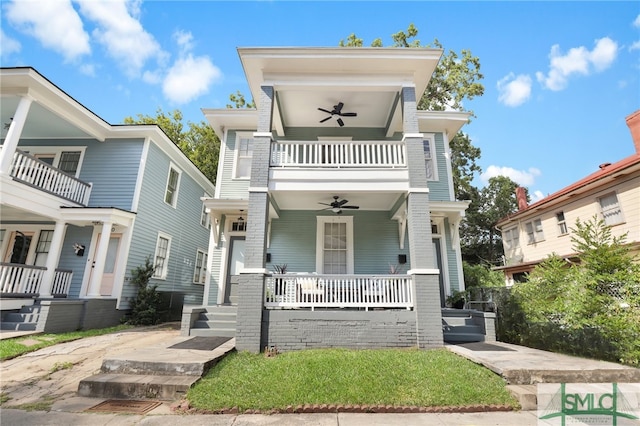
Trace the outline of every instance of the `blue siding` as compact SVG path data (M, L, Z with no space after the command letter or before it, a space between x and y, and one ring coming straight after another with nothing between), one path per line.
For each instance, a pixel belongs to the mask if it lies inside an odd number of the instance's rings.
M456 252L452 247L452 239L449 220L445 218L445 238L447 258L447 265L443 265L443 267L448 268L450 288L452 292L456 290L459 290L463 287L462 280L459 274L457 265L461 262L461 260Z
M437 181L428 181L429 195L430 199L436 201L449 201L452 199L449 192L449 180L445 154L444 139L442 133L435 133L435 156L437 169L438 179Z
M166 280L152 279L151 285L157 285L159 291L173 292L185 295L191 303L201 304L203 293L203 284L193 284L193 276L197 250L208 252L209 230L200 225L202 203L201 198L205 190L198 184L183 170L180 177L176 209L165 203L164 198L171 159L153 143L149 147L144 176L127 267L127 277L131 270L144 263L146 257L153 258L159 232L171 236L170 256L167 262L168 271ZM130 298L135 297L135 289L126 280L123 290L123 300L126 304Z
M222 172L221 181L216 184L220 186L220 198L228 198L233 199L248 198L249 179L233 179L233 170L236 152L235 149L237 131L228 131L226 140L221 143L226 143L225 148L224 156L219 163L219 167L222 167ZM237 132L245 132L239 130Z

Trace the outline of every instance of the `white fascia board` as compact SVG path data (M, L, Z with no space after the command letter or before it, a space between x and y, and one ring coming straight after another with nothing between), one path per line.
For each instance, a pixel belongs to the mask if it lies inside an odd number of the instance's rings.
M61 208L61 217L64 221L69 223L84 224L95 222L110 222L121 226L128 227L132 225L136 215L135 213L114 208Z
M451 138L466 124L468 123L471 116L471 114L466 112L452 111L427 111L419 110L417 113L418 123L420 131L425 132L444 132Z
M226 199L208 198L204 197L200 199L202 199L204 204L206 208L210 209L211 213L223 214L227 212L236 212L241 209L243 210L247 210L249 202L248 199Z
M464 215L464 211L467 209L471 202L470 200L464 200L462 201L430 201L430 210L433 212L456 213L459 212Z
M203 108L202 111L209 124L214 130L215 134L222 140L226 131L230 129L249 130L256 130L258 121L258 111L254 108L237 108L211 109Z

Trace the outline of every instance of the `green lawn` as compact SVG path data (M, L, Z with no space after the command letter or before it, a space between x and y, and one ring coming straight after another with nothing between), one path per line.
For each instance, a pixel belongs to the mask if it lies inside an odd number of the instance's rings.
M87 337L97 336L116 332L131 328L133 326L125 325L119 325L119 326L101 329L97 329L56 334L41 334L29 335L22 337L0 340L0 361L14 358L20 355L60 343L71 341ZM25 341L31 342L35 340L39 343L24 345Z
M279 409L306 404L346 404L412 406L452 406L500 404L517 408L518 404L506 389L504 380L489 370L444 349L423 351L414 349L364 350L329 349L288 352L268 358L261 354L257 355L244 352L230 354L217 365L190 390L187 397L193 407L204 410L213 411L235 407L241 411Z

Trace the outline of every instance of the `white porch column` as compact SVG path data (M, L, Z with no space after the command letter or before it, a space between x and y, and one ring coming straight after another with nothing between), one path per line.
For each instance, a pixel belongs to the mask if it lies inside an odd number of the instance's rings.
M0 174L8 174L15 151L18 145L19 140L33 99L29 97L22 97L15 112L0 152Z
M105 266L112 224L113 223L109 221L103 223L100 238L94 256L95 262L92 267L91 278L88 285L87 296L90 297L99 297L102 278Z
M46 262L46 270L43 277L39 293L40 293L40 297L45 297L43 298L51 297L51 288L54 280L55 272L61 252L66 230L66 225L64 221L57 221L55 225Z

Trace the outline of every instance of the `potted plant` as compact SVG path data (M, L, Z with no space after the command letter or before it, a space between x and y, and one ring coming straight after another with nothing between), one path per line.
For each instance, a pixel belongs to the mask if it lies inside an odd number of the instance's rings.
M463 291L454 291L451 295L446 298L446 302L447 306L457 309L463 309L465 304L465 292Z
M276 296L281 296L284 292L285 283L285 279L275 277L275 292ZM286 274L288 266L287 264L281 264L279 265L274 265L273 269L275 274L280 274L278 275Z

